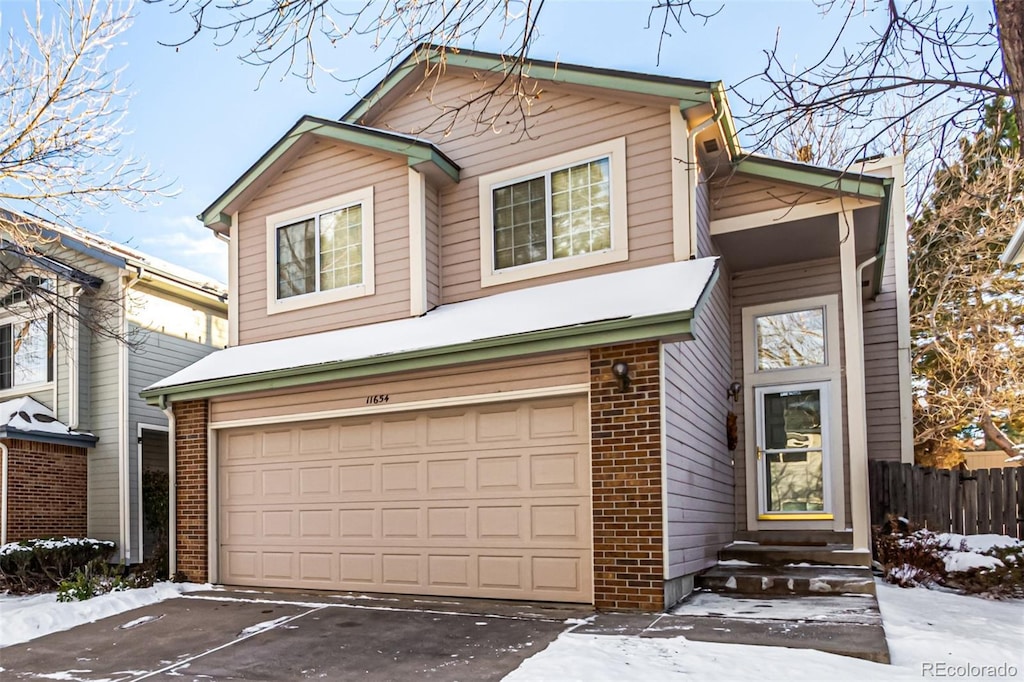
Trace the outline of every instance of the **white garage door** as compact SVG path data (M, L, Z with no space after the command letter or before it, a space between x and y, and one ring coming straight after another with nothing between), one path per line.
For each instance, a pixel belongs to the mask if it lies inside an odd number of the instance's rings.
M592 594L589 424L584 396L554 399L227 430L219 435L219 581L235 585L352 590L558 601L591 602Z

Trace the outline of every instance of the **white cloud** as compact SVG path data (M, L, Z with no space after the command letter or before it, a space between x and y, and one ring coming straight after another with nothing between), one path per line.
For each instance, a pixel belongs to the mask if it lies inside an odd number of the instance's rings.
M228 262L227 245L215 237L212 231L206 228L192 216L158 217L139 240L139 249L159 258L217 279L222 282L227 282L227 268Z

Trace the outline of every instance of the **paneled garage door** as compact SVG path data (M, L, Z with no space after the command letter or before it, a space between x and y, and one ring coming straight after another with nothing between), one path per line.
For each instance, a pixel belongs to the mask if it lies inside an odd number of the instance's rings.
M235 585L351 590L560 601L591 602L592 594L589 428L585 397L552 399L220 431L218 445L219 581Z

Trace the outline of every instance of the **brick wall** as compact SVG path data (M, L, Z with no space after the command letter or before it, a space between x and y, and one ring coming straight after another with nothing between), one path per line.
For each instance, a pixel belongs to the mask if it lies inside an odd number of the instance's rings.
M208 576L207 450L208 402L203 400L172 402L175 419L176 503L176 569L190 581L202 583L208 581Z
M87 452L85 448L13 439L3 441L9 447L8 474L8 531L7 538L9 542L42 537L58 536L85 537L87 532Z
M662 611L664 596L659 359L659 346L657 340L592 349L590 355L590 389L595 607L607 609ZM621 359L630 365L631 388L623 392L611 371L612 364Z

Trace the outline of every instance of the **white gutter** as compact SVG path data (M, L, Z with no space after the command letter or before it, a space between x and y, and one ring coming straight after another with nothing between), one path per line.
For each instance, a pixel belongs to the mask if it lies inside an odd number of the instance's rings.
M176 566L176 426L174 413L170 405L162 406L161 409L168 421L168 463L169 467L168 486L168 513L169 517L168 528L168 578L173 578L177 571Z
M688 190L690 233L690 259L699 258L697 220L696 194L699 177L699 167L697 159L696 138L703 131L719 122L724 114L724 109L716 111L712 116L701 123L689 132L688 137L689 148L688 152Z
M130 463L128 449L128 349L123 340L127 334L128 325L127 320L128 296L130 290L145 274L144 268L136 266L137 272L133 278L131 274L123 277L124 281L120 295L121 305L119 326L121 339L119 350L118 375L118 438L119 472L118 480L119 488L119 530L123 560L128 563L131 558L130 505L130 494L129 479Z
M9 450L7 445L0 442L0 458L2 458L2 465L0 465L0 494L0 545L7 543L8 518L8 472Z

